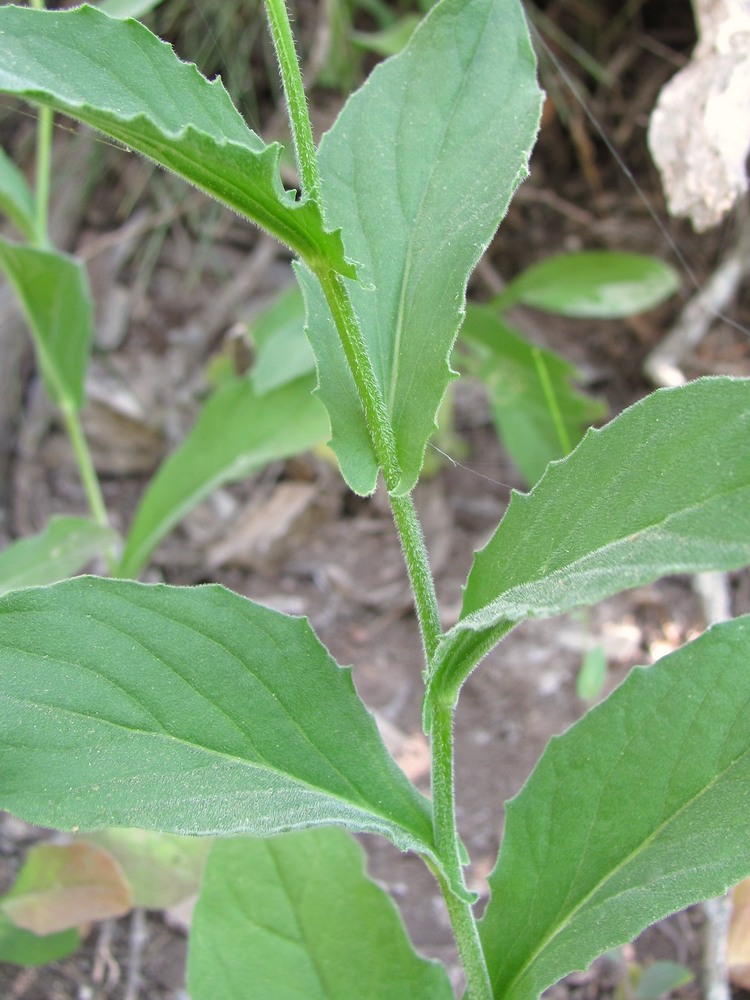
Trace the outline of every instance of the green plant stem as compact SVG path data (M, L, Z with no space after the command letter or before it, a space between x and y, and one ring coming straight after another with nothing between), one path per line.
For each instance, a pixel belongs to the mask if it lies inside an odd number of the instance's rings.
M36 224L35 243L40 248L49 247L48 220L51 167L51 156L53 121L53 110L47 107L40 107L38 111L36 149L35 206L35 220Z
M48 213L51 169L51 157L53 118L53 113L50 108L42 106L38 109L36 143L35 210L36 233L34 243L41 248L49 246L48 229ZM30 7L36 10L45 10L44 0L30 0Z
M423 642L428 672L430 663L439 643L442 633L436 594L423 534L412 496L410 494L403 496L389 495L393 515L399 536L408 571Z
M401 473L395 438L387 409L357 320L343 278L328 268L317 273L331 312L362 404L376 457L384 477L412 588L428 668L442 634L437 601L425 543L412 495L398 495L394 493L400 481Z
M438 702L431 706L431 771L434 829L437 852L451 879L463 884L461 856L455 817L454 777L453 770L453 709ZM445 899L454 935L467 979L466 1000L492 1000L492 989L473 911L470 904L456 896L443 876L438 872L438 880Z
M73 407L62 405L61 411L65 425L74 453L90 509L93 517L98 524L105 527L109 525L109 520L100 485L78 414Z
M362 406L378 464L383 474L409 575L422 637L428 671L442 634L433 578L417 512L411 495L396 494L402 476L395 436L387 408L343 278L326 265L308 260L308 264L318 277L332 315ZM316 154L300 70L284 0L264 0L280 69L304 195L320 201L320 183ZM463 885L461 857L455 819L453 772L452 708L439 704L432 711L434 829L438 854L452 884ZM491 1000L491 987L473 913L470 904L454 894L442 873L437 874L443 892L467 978L469 1000Z
M282 80L303 196L320 202L320 181L315 147L302 77L288 15L284 0L265 0L265 6Z

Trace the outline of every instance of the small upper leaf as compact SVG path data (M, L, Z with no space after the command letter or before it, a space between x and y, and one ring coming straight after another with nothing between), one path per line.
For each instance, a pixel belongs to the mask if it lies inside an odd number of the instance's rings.
M526 174L528 157L537 133L540 105L534 59L521 7L517 0L443 0L435 6L401 53L378 66L363 87L350 98L330 131L322 139L319 154L323 198L329 223L344 230L347 255L356 260L362 284L347 283L395 434L402 475L398 490L411 490L420 472L427 441L435 429L436 413L452 375L447 361L463 315L466 282L505 213L512 194ZM308 309L308 332L317 357L321 397L331 416L334 447L350 487L362 494L373 492L378 470L365 420L322 291L310 280L304 282Z
M54 13L9 6L0 8L0 90L39 104L47 105L97 129L146 156L269 231L309 261L320 261L353 278L355 268L344 259L340 235L326 230L318 204L311 200L296 202L294 192L284 191L278 171L279 144L267 145L249 128L233 105L220 80L209 82L194 67L179 60L170 46L158 39L136 20L119 21L88 5Z
M52 401L60 408L77 410L82 407L84 399L84 383L93 331L93 307L85 268L81 262L60 252L20 245L0 238L0 267L4 270L20 301L32 334L39 364L45 387ZM2 31L0 27L0 48L2 43Z
M297 827L335 823L388 836L403 849L433 852L430 805L407 780L385 749L373 720L355 693L350 672L337 666L305 620L292 618L250 602L218 586L181 588L81 577L48 587L15 592L0 598L0 750L3 759L0 806L27 820L61 829L124 826L191 834L273 833Z
M668 574L739 568L750 561L750 380L721 377L701 379L684 386L658 391L629 408L600 430L591 430L571 455L552 465L529 495L513 494L508 511L489 543L476 554L465 591L462 618L440 643L430 685L451 701L477 660L514 624L528 617L549 617Z
M750 791L750 616L719 625L650 668L634 670L619 689L562 736L553 738L523 790L507 806L506 829L498 863L490 878L492 896L480 929L496 1000L536 1000L542 990L572 970L584 968L599 954L633 938L646 926L687 905L718 894L750 873L750 837L747 808Z
M617 318L652 309L679 289L679 276L673 268L656 258L645 255L605 251L584 251L549 257L529 268L511 282L492 303L494 308L505 309L518 304L577 318Z
M363 850L346 832L332 828L302 831L263 840L248 838L219 841L212 848L191 931L188 975L192 1000L214 1000L218 997L252 1000L393 1000L449 1000L453 995L444 968L417 955L411 946L398 913L387 893L365 876Z

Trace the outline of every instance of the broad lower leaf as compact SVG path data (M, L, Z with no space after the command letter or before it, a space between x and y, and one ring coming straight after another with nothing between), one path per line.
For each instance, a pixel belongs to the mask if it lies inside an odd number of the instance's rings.
M337 666L305 620L292 618L253 603L218 586L184 588L84 577L46 587L15 592L0 599L0 807L39 825L86 830L133 826L184 834L269 834L293 828L333 823L385 835L404 849L432 852L430 805L405 778L383 745L374 722L354 690L350 671Z
M564 457L578 442L587 428L602 418L606 410L602 404L576 391L570 383L577 377L576 368L559 355L531 344L496 316L491 308L469 305L459 341L469 347L476 358L470 369L487 387L493 419L504 446L528 483L536 483L550 461Z
M507 806L506 829L498 864L490 879L492 897L480 927L496 1000L536 1000L542 990L572 970L585 968L595 956L636 936L644 927L687 905L718 894L750 873L750 833L747 804L750 793L750 616L717 626L652 667L636 669L616 692L563 735L552 740L525 787Z
M24 176L4 151L0 148L0 212L4 213L17 227L27 240L34 241L36 234L35 205L33 193L29 187Z
M0 962L29 967L40 966L64 958L77 950L81 943L78 931L72 930L42 937L17 927L0 910Z
M45 530L39 534L21 539L13 543L0 553L0 595L12 590L53 583L66 578L81 570L96 556L104 553L106 549L115 544L117 536L113 530L97 524L85 518L55 516L51 518Z
M211 839L206 837L185 837L139 829L120 829L114 828L80 835L82 840L105 850L117 861L132 894L133 907L163 910L175 906L196 895L199 889L207 855L211 847Z
M363 850L346 832L330 828L298 832L264 840L245 838L217 842L212 849L191 930L188 972L189 991L193 1000L241 997L245 1000L353 1000L450 1000L453 995L444 968L417 955L407 937L399 914L388 894L365 875Z
M257 223L309 261L328 262L333 268L354 277L354 268L344 260L340 236L326 230L319 207L314 201L295 202L295 193L283 189L277 167L281 148L277 143L267 145L247 126L233 105L220 80L209 82L194 67L179 60L170 46L156 38L139 21L115 19L86 4L74 10L51 12L9 6L0 8L0 91L43 105L88 124L170 170L224 204Z
M632 406L600 430L590 430L571 456L552 465L529 495L514 493L507 513L489 543L476 554L466 587L461 619L440 644L434 666L430 690L452 701L472 667L515 623L527 618L550 617L669 574L738 568L750 562L750 380L719 377L700 379L679 388L660 390Z
M326 441L329 433L328 419L322 405L312 396L313 378L302 378L259 397L247 378L234 378L215 392L205 405L187 438L164 462L149 485L137 510L117 573L121 576L136 577L155 548L175 525L198 503L222 484L239 480L270 462L298 454Z
M513 0L441 0L414 34L405 50L377 67L363 87L350 98L336 122L320 143L319 160L328 222L344 231L347 255L356 260L362 285L347 284L395 432L402 473L400 492L411 490L421 469L426 443L435 428L436 413L452 376L448 360L462 317L467 279L492 237L519 182L526 176L528 157L537 133L540 103L533 56L520 4ZM350 487L364 495L375 489L377 466L364 417L321 290L310 276L304 283L308 309L308 332L317 357L321 397L331 415L332 443Z
M132 908L132 897L120 867L109 852L92 844L77 843L68 845L42 844L32 848L11 890L0 899L0 909L19 927L40 935L54 934L99 920L121 916Z
M495 308L504 309L520 304L572 317L597 319L618 318L651 309L679 290L679 276L672 267L651 256L607 251L586 251L550 257L531 267L513 280L493 302Z
M315 360L305 333L305 306L299 289L295 286L281 294L248 328L256 347L256 358L249 378L256 392L261 395L315 371Z
M84 400L84 382L93 330L93 309L86 272L81 262L60 252L20 245L0 238L0 266L5 272L19 299L32 334L41 373L49 396L59 408L79 410ZM0 8L0 21L4 11L17 8ZM3 37L0 25L0 50Z

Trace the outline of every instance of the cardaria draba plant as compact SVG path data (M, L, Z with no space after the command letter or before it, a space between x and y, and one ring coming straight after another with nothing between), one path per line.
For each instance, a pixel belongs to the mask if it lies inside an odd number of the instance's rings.
M750 617L722 624L647 670L636 670L612 696L548 746L523 791L511 802L486 912L478 923L454 813L452 720L463 681L520 620L557 614L668 573L743 566L750 561L750 381L715 377L652 395L584 439L567 459L552 464L529 495L516 494L492 539L474 558L458 623L444 634L412 493L451 373L447 359L463 315L466 282L525 173L541 108L533 57L518 0L440 0L401 53L378 67L315 148L287 15L281 0L266 2L286 95L302 187L300 199L280 185L277 145L267 145L240 119L219 82L209 83L137 22L115 22L90 6L56 13L9 7L0 9L0 89L76 117L169 168L274 234L294 252L317 369L318 398L330 421L331 442L348 485L364 496L384 479L411 582L424 648L424 725L432 744L432 800L425 799L395 767L345 668L338 667L305 621L264 608L217 586L179 588L89 577L9 593L0 600L0 805L30 821L62 829L132 826L220 838L212 848L190 938L189 987L192 1000L294 998L440 1000L452 995L445 969L414 954L388 898L363 875L361 853L344 830L375 832L421 857L440 883L472 1000L525 1000L667 913L724 889L750 872L746 799L750 790Z

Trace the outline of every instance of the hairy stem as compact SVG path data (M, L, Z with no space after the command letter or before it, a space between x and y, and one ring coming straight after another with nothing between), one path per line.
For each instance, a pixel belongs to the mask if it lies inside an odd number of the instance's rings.
M280 70L303 195L316 201L320 201L320 184L316 153L302 77L288 15L284 0L264 0L270 29Z
M330 310L362 405L377 461L385 481L410 580L422 636L428 672L442 634L433 578L417 512L411 495L397 495L401 474L398 452L389 413L343 278L324 263L306 261L319 280ZM469 903L455 895L449 885L463 885L461 854L455 820L453 771L452 708L438 703L432 710L433 782L434 826L437 851L446 872L437 872L466 974L469 1000L491 1000L491 987L473 913ZM284 0L264 0L281 73L304 196L320 200L320 182L316 154L300 70Z
M461 856L455 817L453 758L452 708L438 702L431 707L431 731L432 751L431 770L433 809L433 820L437 852L449 876L459 884L463 884ZM467 979L467 991L465 1000L492 1000L492 990L474 915L470 904L456 896L442 875L438 874L438 880L445 899L454 935Z
M430 569L428 556L417 512L411 495L401 496L391 495L389 499L408 571L420 628L428 671L442 634L441 626L433 576Z
M427 664L434 654L442 633L436 595L423 535L414 503L411 495L398 496L393 493L402 477L394 434L387 409L373 369L370 357L343 279L335 272L329 270L317 273L336 326L362 405L378 463L383 473L412 588Z

